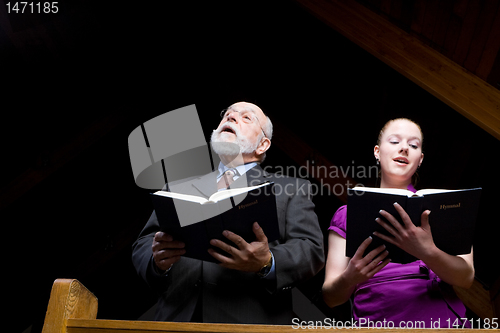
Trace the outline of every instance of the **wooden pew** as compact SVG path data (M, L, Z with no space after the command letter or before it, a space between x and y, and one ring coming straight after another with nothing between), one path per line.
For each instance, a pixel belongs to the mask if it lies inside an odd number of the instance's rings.
M302 328L291 326L266 325L222 324L184 323L137 321L109 320L97 319L97 298L78 281L74 279L57 279L54 283L51 293L42 333L140 333L169 332L244 333L277 333L307 331L311 331L311 328ZM422 333L441 332L476 332L484 330L428 329L413 329L412 332ZM365 328L354 330L358 333L376 332L385 333L401 331L403 329L372 329ZM348 328L334 330L340 333L351 333L354 329ZM332 330L332 327L324 327L320 330Z
M96 319L98 303L97 298L76 279L57 279L53 285L47 310L42 333L81 333L85 332L114 333L188 332L219 332L236 333L241 332L258 333L267 332L271 333L296 332L291 326L261 325L215 324L187 323L138 321L107 320Z

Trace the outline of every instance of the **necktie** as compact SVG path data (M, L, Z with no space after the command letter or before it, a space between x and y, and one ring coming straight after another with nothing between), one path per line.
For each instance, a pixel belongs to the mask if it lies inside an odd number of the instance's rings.
M219 181L218 180L217 186L218 190L227 188L233 183L234 179L235 172L233 169L229 169L224 173Z

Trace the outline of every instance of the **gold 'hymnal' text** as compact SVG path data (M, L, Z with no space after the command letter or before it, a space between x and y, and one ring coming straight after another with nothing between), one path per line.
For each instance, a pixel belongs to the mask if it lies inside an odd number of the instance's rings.
M449 205L440 205L440 209L444 210L454 208L460 208L461 204L462 203L457 203L459 204Z
M239 205L238 208L239 209L244 209L250 206L254 205L258 203L258 200L256 200L254 201L243 205Z

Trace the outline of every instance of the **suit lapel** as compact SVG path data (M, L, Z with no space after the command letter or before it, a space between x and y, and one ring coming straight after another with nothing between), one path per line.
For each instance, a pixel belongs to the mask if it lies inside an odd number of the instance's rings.
M198 190L200 192L207 198L209 198L213 193L217 192L217 187L216 180L218 173L218 171L216 170L195 180L192 182L192 186Z

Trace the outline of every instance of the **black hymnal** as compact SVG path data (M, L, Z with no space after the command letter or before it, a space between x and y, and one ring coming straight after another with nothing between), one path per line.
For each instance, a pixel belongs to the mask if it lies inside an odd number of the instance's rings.
M221 234L225 230L229 230L242 237L249 243L255 240L255 235L252 228L254 222L258 222L270 242L279 239L279 228L273 183L265 183L257 186L224 190L213 194L208 200L201 197L170 192L160 191L151 194L152 199L161 230L170 234L176 239L184 242L186 251L184 256L207 261L218 262L206 251L213 246L208 243L212 239L218 239L235 246ZM228 255L217 248L213 248L223 254Z
M414 224L420 226L422 212L430 209L429 222L434 242L438 248L451 255L465 254L470 253L472 244L476 218L480 199L481 188L458 190L421 190L414 193L410 191L398 189L356 187L348 190L347 222L346 231L346 256L352 257L361 243L370 236L374 238L364 255L382 244L385 244L392 262L405 263L415 261L416 258L397 247L374 236L372 232L376 231L394 237L374 220L378 217L385 221L378 211L384 210L390 213L403 225L402 219L393 205L397 201L407 213Z

